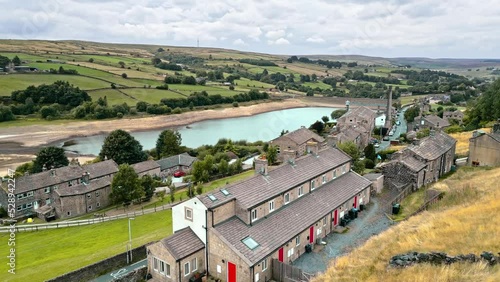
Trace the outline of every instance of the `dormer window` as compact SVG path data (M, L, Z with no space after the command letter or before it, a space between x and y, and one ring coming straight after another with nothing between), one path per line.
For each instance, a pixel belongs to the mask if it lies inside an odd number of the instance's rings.
M252 222L258 219L258 217L257 210L255 209L251 211L251 220Z
M44 191L46 194L50 193L51 190L50 187L46 187L44 190Z
M284 196L284 203L285 205L289 203L290 201L290 193L285 193Z
M326 180L326 175L323 175L322 178L322 182L323 184L326 183L327 179Z
M311 191L315 189L315 180L311 180L310 184L311 186Z

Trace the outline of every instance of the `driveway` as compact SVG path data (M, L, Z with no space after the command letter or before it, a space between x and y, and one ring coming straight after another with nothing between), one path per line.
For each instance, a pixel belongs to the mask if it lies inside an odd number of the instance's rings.
M147 259L143 259L143 260L137 262L131 265L126 266L118 270L116 270L101 276L93 280L90 281L92 282L110 282L116 279L123 277L134 270L142 267L147 266Z
M370 203L365 211L359 213L358 218L348 224L349 231L343 234L333 233L329 235L324 239L327 243L323 250L317 252L305 253L291 264L307 272L313 274L325 271L329 265L331 260L344 254L348 253L368 240L372 236L380 233L390 227L391 223L384 213L384 204L381 199L373 197Z

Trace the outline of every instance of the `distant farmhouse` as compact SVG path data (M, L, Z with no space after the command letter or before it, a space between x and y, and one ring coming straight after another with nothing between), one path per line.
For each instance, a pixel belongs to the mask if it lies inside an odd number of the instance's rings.
M456 145L456 140L450 136L442 132L434 132L429 136L419 140L417 144L409 146L403 150L396 153L392 156L390 161L381 166L383 173L385 182L392 188L402 189L410 184L415 190L424 185L437 181L442 176L450 171L454 160Z
M340 150L332 147L323 148L322 144L311 140L318 138L308 135L299 139L289 138L288 143L280 143L282 153L290 145L290 149L301 150L301 145L306 155L285 154L287 162L269 171L266 158L260 157L255 159L255 175L249 179L226 186L210 194L198 196L173 207L172 211L174 235L147 247L148 268L155 281L191 281L200 273L208 273L217 279L230 282L245 281L269 281L272 277L272 270L276 263L290 263L322 241L324 237L340 224L342 219L354 208L362 209L370 200L370 191L372 182L350 170L351 158Z
M419 127L420 129L429 128L430 130L434 130L443 129L450 126L450 124L447 120L443 119L436 115L429 115L427 116L421 117Z
M468 164L474 166L496 166L500 165L500 122L497 122L493 127L492 133L487 133L480 131L474 131L472 138L469 139L469 151Z
M109 205L109 195L111 192L111 184L113 175L118 171L118 165L112 160L105 161L81 166L78 164L74 164L64 167L48 170L40 173L24 175L16 179L16 187L15 191L16 203L16 218L20 218L32 214L36 211L37 216L45 220L49 220L57 218L65 218L80 215L94 211ZM7 206L7 192L6 182L3 182L0 191L0 199L2 206Z
M456 110L457 111L444 111L443 114L443 119L444 119L451 123L454 120L458 122L460 125L462 122L464 117L464 113L460 111Z
M193 157L186 153L172 156L158 160L157 162L160 166L160 170L162 174L167 175L172 175L176 171L180 170L186 172L184 173L188 173L191 171L193 163L198 159L195 157Z

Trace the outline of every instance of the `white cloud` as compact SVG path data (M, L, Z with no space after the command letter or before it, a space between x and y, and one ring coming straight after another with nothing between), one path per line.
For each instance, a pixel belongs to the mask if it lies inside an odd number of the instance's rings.
M247 44L241 39L239 38L233 41L233 45L242 46L246 46Z
M306 39L307 42L316 43L324 43L325 41L324 39L318 36L313 36Z
M497 50L500 46L500 35L497 30L500 25L500 7L497 0L483 0L480 5L470 0L457 0L439 3L432 0L347 0L343 1L317 0L262 1L228 0L170 0L166 1L156 0L141 1L131 0L88 0L84 1L68 0L42 1L37 0L15 1L1 1L3 10L7 11L0 19L0 38L43 39L74 39L94 41L194 46L198 37L201 45L228 48L246 45L245 49L259 52L293 54L323 53L360 54L380 56L477 57L499 57Z

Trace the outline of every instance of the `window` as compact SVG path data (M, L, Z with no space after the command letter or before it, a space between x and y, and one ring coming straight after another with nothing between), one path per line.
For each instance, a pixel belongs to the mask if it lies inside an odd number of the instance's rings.
M252 222L258 219L257 210L255 209L251 211L251 220Z
M34 193L35 192L31 191L26 193L27 197L30 197L34 195Z
M21 211L22 210L22 206L20 205L18 206L17 207L17 211Z
M100 195L99 191L96 191L95 194L96 197L99 197Z
M191 262L191 266L192 270L191 271L193 272L197 270L197 258L193 258Z
M325 216L323 219L323 225L326 226L327 219Z
M153 257L153 269L156 271L160 270L159 269L159 260L155 257Z
M343 175L346 171L346 167L345 163L342 167L342 173Z
M258 247L259 245L254 239L250 237L247 237L242 240L242 241L248 248L252 250Z
M160 273L166 275L164 276L170 277L170 265L163 261L160 261Z
M23 198L23 194L18 194L17 197L18 199L22 199Z
M212 194L208 194L209 199L212 201L216 201L218 199Z
M188 220L193 221L193 212L191 208L185 207L185 219Z
M337 176L336 168L333 172L333 178L334 180Z
M71 212L69 210L67 213L67 216L71 216Z
M311 190L314 190L315 188L315 180L311 180L310 184L311 186Z
M48 198L47 197L46 202L47 205L51 204L51 200L52 199Z
M274 211L275 207L275 205L274 200L270 201L269 202L269 212L270 212Z
M184 276L186 276L190 274L190 266L189 262L188 262L184 264Z
M280 152L280 147L278 146L277 145L276 150L279 155L281 151Z
M323 175L322 178L322 182L323 184L326 183L327 179L326 181L326 175Z
M288 204L290 201L290 193L286 193L284 196L284 204Z
M230 194L226 189L222 189L220 190L223 195L226 196L230 195Z
M91 194L89 192L87 195L88 200L89 199L91 198Z
M253 281L258 282L259 280L259 273L256 273L255 276L255 280Z
M89 211L92 210L92 205L89 205L88 208Z
M267 259L264 259L262 262L262 271L263 271L267 270L268 266L267 261Z
M298 197L301 197L303 194L303 186L300 186L298 190Z
M300 244L300 236L301 235L297 236L295 242L296 240L296 246L299 246Z
M47 187L44 189L45 193L50 193L50 187Z
M287 253L287 257L289 258L293 255L294 251L294 248L290 248L292 249L289 249Z
M99 202L95 204L97 205L95 206L100 207L100 203Z
M28 203L26 207L29 208L33 207L32 206L32 203Z

